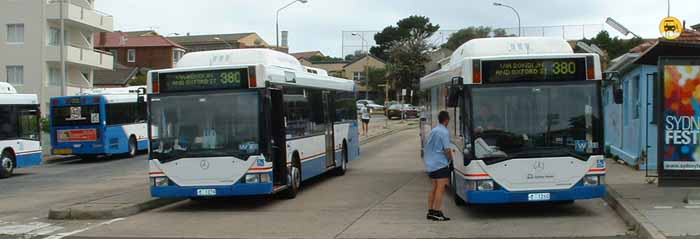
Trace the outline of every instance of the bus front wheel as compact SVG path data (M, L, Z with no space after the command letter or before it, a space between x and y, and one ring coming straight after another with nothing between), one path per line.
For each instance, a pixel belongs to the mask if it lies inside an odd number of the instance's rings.
M301 174L300 163L297 159L296 156L289 171L289 185L287 189L282 194L283 198L287 199L291 199L295 198L300 188L301 184Z
M11 176L12 176L15 167L15 163L13 159L12 154L7 150L1 153L3 154L0 157L0 178L7 178Z

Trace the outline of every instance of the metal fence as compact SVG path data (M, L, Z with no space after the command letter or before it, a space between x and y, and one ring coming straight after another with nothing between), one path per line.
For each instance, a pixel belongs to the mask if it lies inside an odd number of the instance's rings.
M568 40L575 40L595 37L598 33L604 29L603 24L586 24L582 25L567 25L545 26L527 26L521 28L522 36L535 36L558 37ZM371 47L376 45L374 39L374 35L381 31L375 30L364 30L362 31L342 31L342 40L341 47L342 57L358 52L367 52ZM459 30L440 30L427 40L432 46L439 46L446 42L452 34ZM502 28L510 35L518 35L518 27L512 28Z

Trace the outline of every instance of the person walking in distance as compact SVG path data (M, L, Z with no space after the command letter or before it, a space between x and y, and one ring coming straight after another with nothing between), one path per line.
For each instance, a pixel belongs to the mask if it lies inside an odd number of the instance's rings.
M447 221L451 219L446 217L441 210L443 195L451 174L451 163L453 159L452 153L449 147L451 143L449 131L447 127L449 123L450 119L449 113L445 111L441 111L438 116L439 124L432 129L429 135L424 148L424 161L427 173L432 182L432 189L429 194L428 201L428 209L427 219L437 221Z
M361 115L362 127L362 135L367 136L368 136L368 126L370 119L370 114L369 110L368 105L367 103L364 103L361 108L360 111Z

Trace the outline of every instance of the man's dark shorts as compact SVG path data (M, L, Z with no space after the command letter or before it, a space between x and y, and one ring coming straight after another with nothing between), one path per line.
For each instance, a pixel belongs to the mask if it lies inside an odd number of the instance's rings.
M451 169L448 165L448 167L445 167L432 172L429 172L428 175L431 179L438 179L449 178L451 175Z

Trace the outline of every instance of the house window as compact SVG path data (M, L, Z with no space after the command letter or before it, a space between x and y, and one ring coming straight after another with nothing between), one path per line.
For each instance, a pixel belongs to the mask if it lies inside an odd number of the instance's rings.
M632 109L631 115L633 120L635 120L639 119L641 108L640 91L639 87L640 83L640 77L641 76L638 75L634 76L631 83L630 96L630 101Z
M51 67L49 68L48 77L48 84L51 86L60 86L61 84L61 71L59 68Z
M177 63L181 59L185 52L180 49L174 49L173 52L173 64Z
M363 72L353 72L353 80L356 81L360 81L364 80L364 76Z
M22 66L8 66L6 67L7 77L7 82L14 85L21 85L25 82L23 81L24 75L24 67Z
M48 43L49 46L59 46L60 44L60 29L51 27L49 30Z
M136 53L135 49L128 49L128 57L127 61L131 63L134 63L136 60Z
M7 42L10 43L19 44L24 43L24 24L8 24L7 27Z

